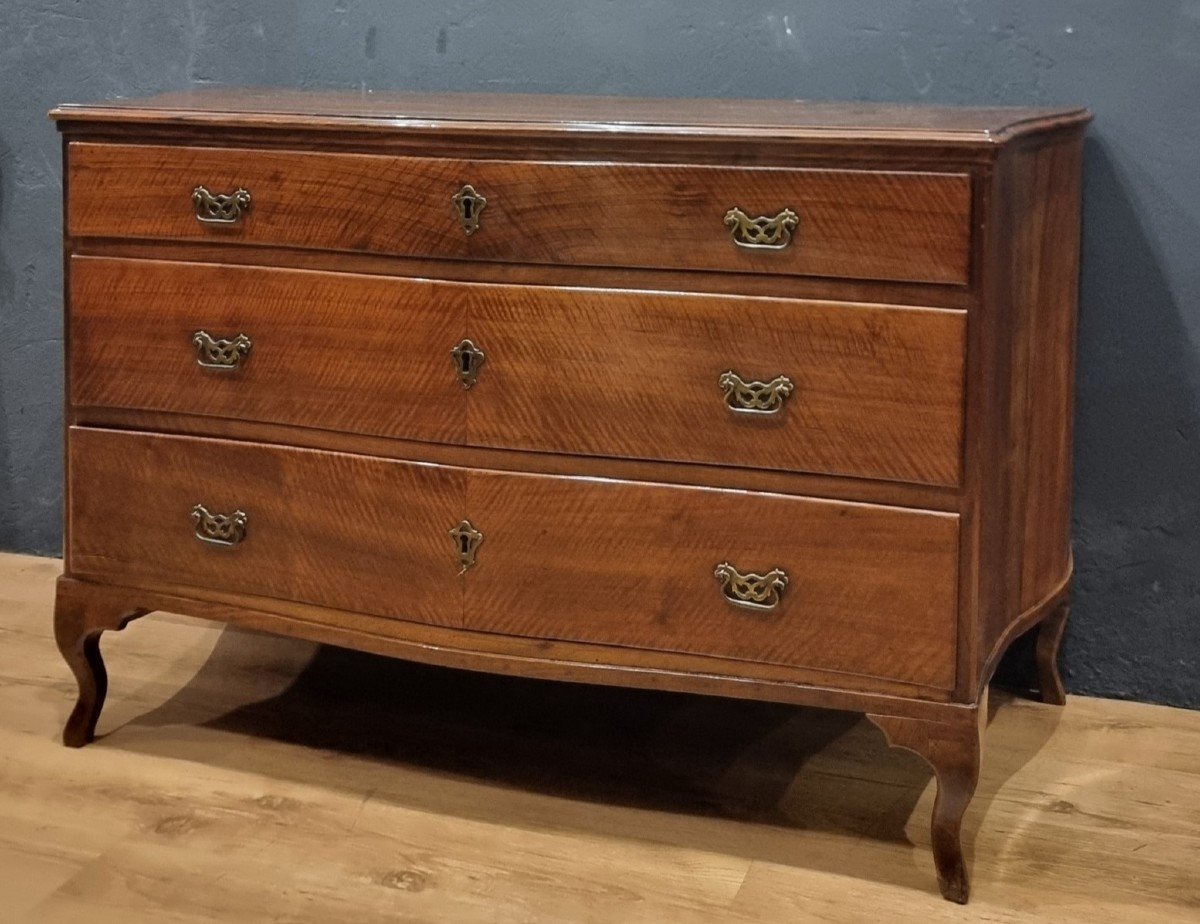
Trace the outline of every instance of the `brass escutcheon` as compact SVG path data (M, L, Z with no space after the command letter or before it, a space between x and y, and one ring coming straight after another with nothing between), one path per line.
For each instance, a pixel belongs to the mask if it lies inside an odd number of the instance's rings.
M485 354L475 346L470 339L464 339L450 351L452 359L460 384L465 390L469 389L476 383L480 368L486 359Z
M192 200L195 207L195 216L198 221L208 224L232 224L241 220L251 203L251 195L245 188L239 188L230 194L213 194L202 185L195 188L192 195Z
M751 249L782 249L788 246L792 239L792 233L798 225L799 217L792 209L784 209L773 217L762 216L753 218L737 207L733 207L724 215L724 224L729 228L733 241L740 247Z
M237 510L228 515L211 513L203 504L197 504L190 510L196 538L207 543L223 546L234 546L245 540L248 518L245 512Z
M779 604L782 594L788 583L788 576L782 569L776 568L763 575L748 573L743 575L727 561L716 566L714 575L720 583L726 600L735 605L758 610L772 610Z
M476 564L476 552L484 537L482 533L474 528L470 521L464 519L456 526L448 531L455 544L455 549L460 567L459 574L463 574Z
M236 370L248 356L252 346L250 338L242 332L231 339L216 339L203 330L197 330L192 337L192 343L197 352L197 364L203 368L224 371Z
M467 184L451 198L464 232L468 237L479 229L480 214L487 204L487 199L476 192L472 185Z
M727 405L733 412L766 415L776 414L782 409L785 399L793 393L795 385L787 376L781 375L768 382L746 381L732 371L726 371L718 378L718 384L724 393Z

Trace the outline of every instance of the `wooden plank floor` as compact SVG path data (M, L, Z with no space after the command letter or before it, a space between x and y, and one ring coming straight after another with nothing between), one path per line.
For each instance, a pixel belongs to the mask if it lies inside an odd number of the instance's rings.
M0 921L620 922L933 921L1200 921L1200 712L1073 697L1063 711L993 692L982 781L966 822L974 896L965 910L937 896L926 831L934 791L929 772L915 756L887 748L877 729L854 716L753 703L506 679L421 667L156 613L104 638L112 684L97 743L77 752L61 747L57 737L74 698L74 684L52 641L50 613L58 561L0 555Z

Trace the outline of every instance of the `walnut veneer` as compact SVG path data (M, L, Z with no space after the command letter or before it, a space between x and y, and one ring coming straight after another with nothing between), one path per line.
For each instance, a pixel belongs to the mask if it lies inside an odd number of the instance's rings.
M54 110L64 137L67 301L66 558L56 609L56 636L81 690L63 737L73 747L91 741L106 688L99 634L160 608L417 660L505 673L763 699L860 711L936 771L933 851L944 896L967 900L960 830L977 778L988 680L1011 640L1040 625L1036 656L1044 699L1064 701L1056 664L1070 574L1069 487L1083 111L549 97L201 91Z

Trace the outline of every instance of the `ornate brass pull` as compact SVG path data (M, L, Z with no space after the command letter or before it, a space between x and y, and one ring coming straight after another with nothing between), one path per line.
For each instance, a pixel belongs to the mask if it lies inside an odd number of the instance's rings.
M469 237L479 228L480 214L487 204L487 199L476 192L472 185L467 184L451 198L464 232Z
M192 508L191 516L194 526L196 538L207 543L223 546L234 546L245 540L248 517L246 513L238 509L228 515L210 513L202 504L197 504Z
M464 519L456 526L448 531L454 542L460 568L459 575L463 574L476 564L476 552L484 537L482 533L474 528L470 522Z
M196 186L191 197L195 207L195 216L198 221L208 224L232 224L241 220L251 204L251 195L245 188L239 188L233 193L226 195L212 193L203 186Z
M758 610L772 610L779 604L782 594L788 583L788 575L781 569L774 569L764 575L739 573L727 560L716 567L714 575L721 584L724 595L727 601L735 605Z
M732 239L738 246L751 249L782 249L788 246L792 239L792 233L799 224L799 216L790 209L784 209L772 218L763 216L752 218L739 208L733 207L724 215L724 224L730 228Z
M484 353L475 346L471 340L465 339L450 351L453 363L460 383L464 390L470 389L476 382L479 370L486 358Z
M781 375L768 382L745 381L732 371L726 371L718 378L718 385L724 392L727 405L733 412L768 415L777 413L782 409L784 401L794 392L794 384L787 376Z
M197 352L197 364L203 368L221 371L233 371L240 367L242 361L248 357L252 344L250 338L243 333L239 333L232 339L216 339L202 329L193 333L192 342Z

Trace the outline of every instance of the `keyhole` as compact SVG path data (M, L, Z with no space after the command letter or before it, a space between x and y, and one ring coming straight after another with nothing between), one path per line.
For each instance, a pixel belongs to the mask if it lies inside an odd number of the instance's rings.
M473 200L465 197L462 201L464 218L469 221L472 217L473 207Z
M469 374L471 370L471 355L465 352L461 354L460 362L461 364L461 370L463 374Z
M465 557L469 551L469 544L467 536L460 536L460 554Z

